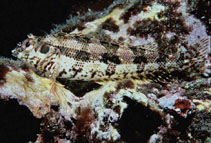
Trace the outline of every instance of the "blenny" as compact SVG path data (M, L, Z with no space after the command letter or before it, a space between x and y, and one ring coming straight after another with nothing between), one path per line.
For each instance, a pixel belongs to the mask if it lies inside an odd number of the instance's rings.
M38 36L31 35L15 49L13 51L13 55L31 65L36 69L48 77L66 78L72 80L98 81L105 80L115 80L128 78L137 79L148 78L154 81L166 82L175 77L177 78L183 76L193 77L200 73L203 69L205 61L206 51L208 48L208 37L204 31L204 27L200 22L181 8L185 2L180 3L175 1L163 2L158 1L144 2L137 0L133 0L124 5L117 6L110 6L105 14L99 14L92 21L82 22L81 21L75 22L75 25L69 23L68 25L58 27L54 32L44 36ZM195 39L195 41L189 41L190 37ZM198 29L201 29L200 33L196 33ZM83 28L76 28L80 25Z

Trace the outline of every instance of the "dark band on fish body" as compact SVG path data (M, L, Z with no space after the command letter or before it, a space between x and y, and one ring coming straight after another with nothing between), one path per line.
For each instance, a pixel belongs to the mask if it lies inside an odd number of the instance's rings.
M76 41L80 42L85 44L92 43L92 41L90 37L86 36L79 36L75 35L74 38Z
M105 40L101 40L99 41L101 45L102 45L106 48L107 52L107 53L111 53L115 54L119 48L119 45L111 42L103 41Z
M118 56L116 55L109 55L108 53L104 53L102 56L102 59L100 59L101 61L107 64L109 63L107 62L111 62L115 64L120 64L121 62Z
M143 56L136 56L133 61L135 64L147 63L147 58Z
M83 61L88 61L90 58L91 54L85 51L76 51L76 53L74 57L75 59Z
M166 62L168 58L168 56L163 54L160 54L158 58L156 60L157 63Z

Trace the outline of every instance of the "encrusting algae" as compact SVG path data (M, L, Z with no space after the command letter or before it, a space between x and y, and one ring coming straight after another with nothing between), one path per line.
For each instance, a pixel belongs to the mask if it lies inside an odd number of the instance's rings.
M0 58L0 98L5 99L17 99L19 103L27 106L35 117L44 119L36 143L43 143L47 138L43 132L48 132L54 136L47 141L64 143L99 142L147 142L151 143L160 142L201 142L210 139L209 136L200 138L196 135L201 133L200 127L194 128L197 119L210 114L211 103L210 98L211 94L210 79L210 37L207 33L205 25L191 13L193 5L197 5L198 0L192 2L175 0L158 0L148 1L134 0L130 1L124 0L117 0L101 13L91 11L83 16L73 17L63 25L59 25L49 34L42 36L29 35L27 39L18 45L11 53L19 59L15 61L5 58ZM183 130L179 129L185 120L189 125L185 126ZM53 109L52 106L57 106L58 110ZM211 134L207 129L206 134ZM209 122L204 118L205 122ZM202 129L204 125L200 125Z

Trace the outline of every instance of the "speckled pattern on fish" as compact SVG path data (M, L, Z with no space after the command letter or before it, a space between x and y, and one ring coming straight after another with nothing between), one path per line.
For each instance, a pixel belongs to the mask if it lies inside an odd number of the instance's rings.
M172 78L177 78L180 73L191 78L204 70L204 66L209 39L206 33L205 26L200 23L200 21L188 13L184 8L188 3L176 1L144 1L134 0L125 5L120 5L119 7L111 6L108 9L109 13L87 22L83 23L83 28L69 28L69 25L59 28L54 32L43 37L37 37L32 35L13 51L14 55L30 64L40 71L46 76L55 75L59 78L67 78L71 80L83 80L87 81L92 80L96 81L103 80L114 80L126 78L140 79L144 78L148 78L154 81L163 82L168 81ZM66 29L73 29L69 31Z

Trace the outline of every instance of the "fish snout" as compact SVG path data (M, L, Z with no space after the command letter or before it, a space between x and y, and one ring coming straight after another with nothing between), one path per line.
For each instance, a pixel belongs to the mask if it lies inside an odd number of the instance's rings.
M12 56L16 57L17 58L18 57L18 53L23 51L21 47L17 47L10 52L12 52Z

